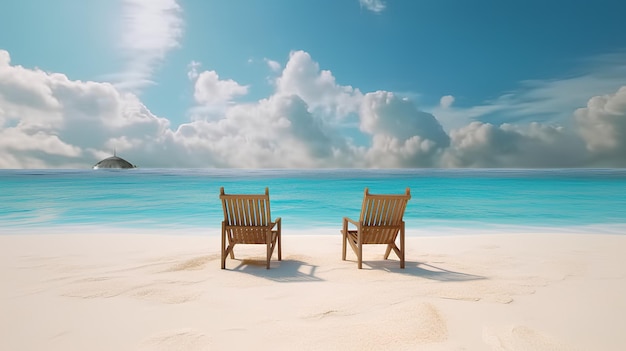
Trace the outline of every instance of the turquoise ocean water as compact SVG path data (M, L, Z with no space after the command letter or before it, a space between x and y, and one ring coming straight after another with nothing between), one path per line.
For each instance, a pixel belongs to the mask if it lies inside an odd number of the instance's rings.
M503 169L469 170L412 169L408 170L279 170L133 169L129 170L0 170L0 234L12 234L61 231L65 228L80 227L84 229L120 228L127 232L151 230L167 233L204 233L217 236L223 215L218 196L220 185L229 193L260 193L269 186L273 217L282 216L284 232L329 233L338 232L343 215L358 219L364 188L369 187L371 193L400 193L410 186L412 197L404 217L409 235L432 235L505 230L550 230L586 228L626 235L626 169L518 170Z

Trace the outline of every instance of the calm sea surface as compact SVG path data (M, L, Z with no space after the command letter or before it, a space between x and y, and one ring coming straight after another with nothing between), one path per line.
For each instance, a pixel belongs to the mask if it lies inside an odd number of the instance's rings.
M255 170L134 169L130 170L0 170L0 234L36 232L67 227L141 229L178 232L182 230L217 234L223 215L218 196L220 186L225 187L227 193L260 193L269 186L273 217L282 216L284 231L319 233L338 232L343 215L358 219L364 188L369 187L371 193L400 193L410 186L412 196L405 215L408 233L420 235L442 234L469 229L479 233L482 229L539 227L546 229L594 227L606 229L618 234L626 234L626 169L524 170L304 170Z

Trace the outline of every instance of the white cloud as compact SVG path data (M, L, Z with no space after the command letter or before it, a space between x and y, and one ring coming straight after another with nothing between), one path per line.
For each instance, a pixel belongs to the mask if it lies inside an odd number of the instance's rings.
M361 119L360 129L370 134L382 134L405 140L417 135L423 136L434 141L438 144L445 145L448 141L448 137L434 116L417 108L412 101L398 97L392 93L384 91L379 91L366 94L363 100L360 113Z
M276 61L265 58L264 61L273 72L279 72L282 68L282 66Z
M0 168L90 167L100 159L109 156L115 147L119 155L142 167L338 167L352 161L347 158L351 151L350 146L319 119L308 111L306 103L297 95L278 93L255 103L231 105L218 120L210 121L200 120L181 125L176 131L172 131L168 121L152 114L134 94L121 92L113 85L106 83L71 81L65 76L6 64L0 66L0 122ZM201 92L199 100L205 103L218 100L223 102L244 89L234 81L220 81L215 72L202 72L198 77ZM206 95L212 88L219 99ZM9 57L5 51L0 51L0 57Z
M567 167L580 167L585 165L585 157L584 146L580 139L562 127L533 123L525 127L508 124L497 126L487 123L473 122L468 125L451 133L451 144L443 156L441 164L444 167L468 167L479 168L483 167L502 168L535 168L546 167L550 168Z
M450 95L445 95L447 96L442 96L440 100L440 107L446 109L451 107L455 100L454 96Z
M10 55L7 51L1 50L0 51L0 66L8 66L10 63Z
M318 64L305 52L292 53L273 94L256 102L236 103L232 99L247 92L247 88L232 80L221 80L215 71L204 71L196 76L198 100L200 104L221 103L223 107L208 118L199 118L172 131L168 120L154 115L135 94L122 91L112 84L69 80L65 75L11 65L8 52L0 50L0 168L87 168L116 149L119 155L142 167L377 167L547 167L626 166L626 87L588 100L587 107L580 109L564 124L528 123L510 123L498 124L476 121L446 133L434 115L421 110L409 99L384 90L364 94L354 88L338 85L332 73L320 70ZM347 110L352 124L336 123ZM357 134L367 141L356 146L351 137Z
M444 107L441 103L430 111L441 121L445 129L449 131L460 128L474 121L488 122L493 124L542 122L547 123L568 123L575 110L585 106L590 96L608 94L615 91L626 82L626 66L624 62L626 55L610 55L591 62L602 61L605 65L592 68L591 71L577 76L561 79L524 81L517 90L502 95L492 100L480 105L465 107L452 106Z
M204 71L198 75L195 84L194 98L199 103L207 105L220 105L231 102L231 101L238 96L246 95L248 91L248 86L244 86L240 85L232 79L222 80L219 79L219 75L214 71Z
M348 149L343 140L333 137L320 120L307 111L306 104L298 96L291 95L276 94L267 99L263 99L256 103L236 105L226 111L222 119L215 121L198 121L181 126L175 135L179 144L184 144L187 150L195 150L206 166L255 168L262 167L320 167L341 166L340 156ZM209 164L206 160L207 154L211 160Z
M434 166L437 162L436 155L449 145L449 138L433 115L418 109L410 100L400 98L389 92L379 91L366 94L363 100L360 112L360 129L373 136L373 143L371 148L368 152L368 164L372 166L399 167L404 167L408 165L416 167L425 167Z
M128 93L120 93L113 85L106 83L72 81L62 74L27 69L20 66L11 66L8 59L5 65L0 64L0 106L2 106L2 124L0 128L0 166L8 168L83 167L95 163L94 160L106 154L108 150L103 150L111 139L124 137L134 140L138 143L149 141L169 130L169 121L153 116L134 94ZM0 56L8 57L7 51L0 51Z
M586 107L578 109L575 113L575 118L580 132L586 144L587 149L590 151L595 161L603 165L609 165L622 167L626 166L626 86L622 86L616 93L600 96L596 96L590 99Z
M379 13L386 9L386 4L384 1L380 0L359 0L360 6L365 8L368 10L377 13Z
M284 94L292 94L297 95L303 99L310 108L311 111L316 111L338 118L342 118L351 113L358 111L362 99L362 95L360 91L350 86L342 86L337 84L335 78L331 72L327 70L320 70L319 64L313 60L309 54L303 51L295 51L290 53L289 59L281 75L277 80L277 92Z
M112 77L117 87L123 90L137 93L147 86L155 83L151 79L154 72L163 61L169 51L178 47L183 34L182 10L176 0L123 0L123 9L120 35L119 48L126 63L124 69Z
M188 71L187 75L190 80L192 80L192 81L197 79L199 75L198 70L201 66L201 63L196 61L191 61L188 65Z

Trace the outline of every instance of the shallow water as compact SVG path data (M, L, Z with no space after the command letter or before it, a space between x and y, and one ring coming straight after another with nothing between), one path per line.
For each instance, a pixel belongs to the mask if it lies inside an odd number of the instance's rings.
M228 193L261 193L269 186L273 217L282 216L284 230L319 232L339 229L343 215L358 219L364 188L369 187L371 193L400 193L410 186L412 197L406 211L405 220L409 232L471 230L487 228L519 228L538 227L557 230L564 227L581 227L590 226L609 228L614 232L626 234L626 174L625 169L520 170L499 169L469 170L414 169L410 170L255 170L209 169L133 169L129 170L0 170L0 233L14 233L72 226L156 229L188 229L219 228L223 216L218 194L222 185Z

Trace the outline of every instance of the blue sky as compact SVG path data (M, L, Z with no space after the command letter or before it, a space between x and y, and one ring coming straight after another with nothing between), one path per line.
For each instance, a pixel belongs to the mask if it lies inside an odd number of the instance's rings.
M136 0L50 1L24 0L3 4L0 13L0 138L0 168L86 168L110 154L112 149L142 167L308 167L626 167L626 69L625 4L621 1L526 1L272 0L264 1Z

